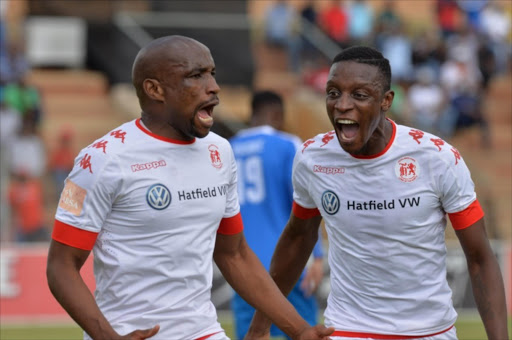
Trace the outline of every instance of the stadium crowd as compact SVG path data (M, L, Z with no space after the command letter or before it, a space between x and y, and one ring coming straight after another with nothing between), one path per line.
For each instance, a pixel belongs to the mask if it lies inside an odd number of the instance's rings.
M265 40L273 46L279 45L287 49L290 62L290 70L301 75L306 83L322 94L329 67L329 60L317 52L311 41L299 38L300 23L309 22L321 30L341 48L359 44L375 47L389 59L393 70L393 89L396 95L391 115L397 122L413 125L448 139L459 129L478 124L481 131L483 147L491 147L491 138L485 108L481 106L485 99L490 81L494 76L508 72L510 68L512 35L512 14L510 6L505 6L504 2L487 0L475 1L453 0L437 0L434 15L436 22L432 25L415 26L397 10L397 1L385 0L377 11L371 1L361 0L350 1L330 0L327 5L319 8L314 1L308 1L300 11L296 10L290 2L278 1L270 6L265 16Z

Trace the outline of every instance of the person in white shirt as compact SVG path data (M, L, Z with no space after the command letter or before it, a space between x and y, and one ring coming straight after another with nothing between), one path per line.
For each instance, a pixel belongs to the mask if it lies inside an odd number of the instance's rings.
M47 271L48 284L56 299L84 331L84 339L202 339L217 340L228 338L217 320L215 307L211 301L213 259L228 282L247 301L263 311L284 331L294 339L325 339L333 330L320 325L310 327L280 292L245 240L237 194L236 163L228 141L209 131L213 124L213 109L219 103L214 61L208 48L194 39L181 36L169 36L155 39L139 52L133 66L132 77L142 110L141 118L125 123L83 149L75 160L75 166L68 177L58 205L48 258ZM94 255L95 298L89 291L80 275L80 269L92 250Z
M454 326L457 316L451 300L452 293L446 279L446 263L445 228L449 217L465 254L476 303L489 339L507 339L507 314L503 281L497 261L486 235L482 209L477 199L470 173L459 152L441 138L414 128L398 125L385 117L395 94L390 90L391 70L388 60L378 51L370 47L354 46L339 53L333 60L326 86L326 108L333 130L306 141L295 156L293 173L294 197L293 211L276 247L270 269L271 276L286 295L302 271L316 241L320 221L324 220L329 243L329 263L331 270L331 290L324 315L326 326L335 328L331 339L414 339L445 340L458 338ZM266 336L270 322L261 311L257 311L249 330L250 337Z

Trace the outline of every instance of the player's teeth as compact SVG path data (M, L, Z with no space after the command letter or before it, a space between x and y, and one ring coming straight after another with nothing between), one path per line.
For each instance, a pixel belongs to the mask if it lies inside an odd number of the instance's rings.
M355 124L355 122L350 120L344 119L338 119L337 122L339 124Z

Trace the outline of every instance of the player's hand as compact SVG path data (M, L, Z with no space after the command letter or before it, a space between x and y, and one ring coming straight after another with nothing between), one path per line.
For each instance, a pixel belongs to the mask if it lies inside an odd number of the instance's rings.
M120 339L133 340L142 340L147 339L153 336L159 332L160 327L161 326L157 325L152 328L143 330L136 330L126 335L121 337Z
M306 297L311 296L318 288L323 278L323 260L320 258L318 258L313 260L312 264L308 267L304 278L301 283L300 287Z
M317 325L313 327L308 327L302 330L298 335L293 337L294 340L330 340L329 334L330 335L336 330L332 327L327 328L323 325Z

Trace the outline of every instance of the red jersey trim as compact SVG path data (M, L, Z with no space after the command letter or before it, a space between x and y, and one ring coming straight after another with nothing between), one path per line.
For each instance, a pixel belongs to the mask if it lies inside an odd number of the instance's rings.
M225 235L233 235L239 233L243 231L243 223L240 211L239 213L232 217L227 218L223 218L220 223L217 233L219 233Z
M216 334L220 333L222 331L220 331L206 335L200 337L193 340L205 340Z
M93 232L81 229L62 222L55 219L54 228L52 234L52 239L61 243L77 248L85 250L92 250L98 235L98 233Z
M467 208L462 211L454 213L449 213L448 215L452 224L453 228L456 230L461 230L466 228L472 225L484 216L484 213L478 200L473 201Z
M368 338L380 340L396 340L415 339L435 336L446 332L453 328L453 325L446 329L436 333L424 335L401 335L381 334L369 333L359 332L339 331L337 330L332 333L331 336L349 337L360 338Z
M175 144L179 144L186 145L191 144L195 142L195 138L190 141L185 141L173 139L157 135L148 130L142 125L140 121L142 119L138 118L135 122L137 127L145 133L154 138L163 141Z
M292 211L296 217L298 217L302 219L307 219L320 215L320 211L316 208L305 208L301 206L294 201L292 207Z
M396 135L396 125L391 119L387 118L386 118L392 125L392 134L390 139L388 143L384 149L380 152L374 155L364 156L366 155L353 155L351 154L352 157L359 159L372 159L377 158L381 156L387 152L393 143Z

